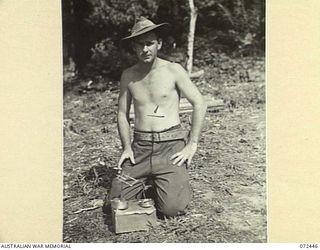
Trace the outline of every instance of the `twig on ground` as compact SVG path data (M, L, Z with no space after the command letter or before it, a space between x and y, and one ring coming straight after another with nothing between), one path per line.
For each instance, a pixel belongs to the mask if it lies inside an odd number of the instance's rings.
M78 217L76 217L66 222L66 224L70 223L78 219Z
M71 155L73 156L78 153L79 154L85 149L86 145L84 145L80 150L79 152L75 152Z
M231 196L233 195L226 187L225 191Z
M103 178L99 177L99 175L95 167L93 167L93 171L95 176L94 185L100 184L99 183L102 179Z
M100 205L98 205L91 207L87 208L83 208L77 211L73 212L73 214L76 214L81 213L85 211L89 211L94 210L101 207Z

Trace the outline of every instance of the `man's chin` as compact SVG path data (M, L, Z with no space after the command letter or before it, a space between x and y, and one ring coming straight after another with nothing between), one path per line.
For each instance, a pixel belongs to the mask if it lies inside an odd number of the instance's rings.
M154 60L153 59L152 57L146 57L148 58L143 58L141 61L144 63L150 63Z

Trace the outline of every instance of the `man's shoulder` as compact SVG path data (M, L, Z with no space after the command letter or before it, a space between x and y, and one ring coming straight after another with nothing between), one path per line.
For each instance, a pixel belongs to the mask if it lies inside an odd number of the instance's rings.
M168 70L172 71L170 72L176 75L179 75L186 74L186 71L181 64L173 62L172 61L169 65L168 63Z
M172 62L164 59L160 59L159 68L165 68L172 72L173 73L177 73L181 71L182 70L184 70L182 66L178 63Z
M134 66L129 67L124 70L123 69L122 76L129 76L135 73L137 65L132 65Z
M173 62L169 62L168 65L169 69L178 71L183 70L183 66L182 68L181 64Z
M124 70L123 71L121 76L121 80L126 82L129 81L134 78L134 77L136 73L136 67L138 66L134 65Z

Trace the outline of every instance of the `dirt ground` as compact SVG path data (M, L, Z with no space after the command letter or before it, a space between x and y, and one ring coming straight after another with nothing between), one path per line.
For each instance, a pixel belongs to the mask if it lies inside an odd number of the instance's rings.
M110 231L111 221L111 214L104 214L101 208L102 201L110 188L111 181L114 175L111 168L116 166L120 152L120 142L117 131L116 118L117 88L109 89L102 91L65 91L64 98L64 121L65 125L64 152L64 242L267 242L266 201L265 125L265 86L264 81L256 81L215 85L210 83L210 78L206 77L197 83L202 92L223 99L226 105L224 109L217 112L208 112L205 121L203 131L197 153L194 158L192 166L189 170L191 183L193 190L193 198L184 216L160 221L157 226L150 228L149 232L136 232L116 235ZM183 127L189 128L190 114L182 114Z

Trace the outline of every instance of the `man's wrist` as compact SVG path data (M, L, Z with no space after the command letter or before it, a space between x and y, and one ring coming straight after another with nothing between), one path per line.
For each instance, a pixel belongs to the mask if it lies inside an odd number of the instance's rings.
M122 147L123 151L126 151L131 150L132 151L131 145L127 145Z
M197 146L198 144L198 140L190 139L188 143L189 144L193 146Z

